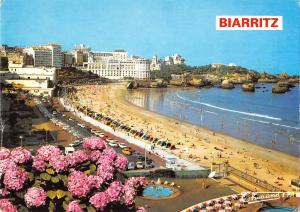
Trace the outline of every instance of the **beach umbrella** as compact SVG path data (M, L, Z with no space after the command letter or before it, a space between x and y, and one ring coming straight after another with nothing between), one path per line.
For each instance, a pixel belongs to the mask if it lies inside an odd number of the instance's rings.
M231 212L232 210L232 208L230 207L225 207L225 211L227 212Z
M238 195L232 195L232 199L236 200L240 198L239 197Z
M205 205L203 203L199 203L198 206L200 209L205 208Z
M226 205L231 205L231 201L226 200L224 203Z
M166 146L168 149L171 145L171 143L169 142L168 143L167 141Z
M218 209L219 209L223 206L220 204L215 204L215 208Z
M207 206L212 205L212 201L211 200L207 200L209 201L206 201L206 204L209 205Z
M240 209L241 205L242 204L236 203L234 205L235 209Z

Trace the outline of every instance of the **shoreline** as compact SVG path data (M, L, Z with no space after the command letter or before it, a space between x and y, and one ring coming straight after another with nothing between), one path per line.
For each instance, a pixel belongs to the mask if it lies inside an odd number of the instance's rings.
M284 154L284 155L294 157L298 159L298 158L296 155L274 149L271 148L260 144L257 144L248 140L237 137L238 136L231 135L217 131L197 125L184 120L182 120L176 117L173 117L159 113L159 112L148 110L145 108L137 105L131 102L124 96L124 101L133 107L137 107L136 108L141 110L145 110L149 112L153 113L156 115L162 116L173 120L178 122L187 124L199 129L204 130L210 131L211 133L215 132L213 133L226 137L232 138L237 140L241 142L245 142L245 143L254 145L265 149L268 150ZM183 87L180 89L191 90L197 89L193 87ZM167 88L163 88L166 89L177 89L180 87L169 87ZM137 88L140 89L147 90L152 88ZM300 163L299 161L299 165L300 167ZM153 89L158 89L156 88L155 88Z
M180 141L183 145L176 145L177 149L171 152L181 157L197 163L201 165L210 167L211 163L221 163L229 160L229 164L237 168L268 182L268 183L286 190L291 190L290 181L298 177L298 171L299 163L296 157L260 146L216 132L183 122L139 107L128 102L125 98L126 87L121 84L107 84L97 86L77 86L78 91L76 95L82 102L87 102L87 99L94 103L90 106L97 112L101 112L112 117L118 119L127 124L137 126L142 129L146 129L150 132L155 131L156 137L162 138L166 138L174 143ZM216 147L221 150L222 158L216 158ZM283 177L285 180L278 180L277 177ZM280 187L276 182L280 181ZM100 106L97 109L96 105ZM173 130L179 128L180 130Z

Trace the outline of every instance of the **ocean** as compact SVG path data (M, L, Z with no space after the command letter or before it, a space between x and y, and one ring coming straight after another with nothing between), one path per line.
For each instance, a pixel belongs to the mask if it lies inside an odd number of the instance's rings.
M159 88L128 90L126 97L127 101L138 106L148 110L205 128L222 133L256 144L290 154L290 155L299 156L300 136L299 111L299 85L297 85L289 92L285 94L272 94L272 84L256 84L256 90L254 93L242 91L241 87L238 85L232 90L226 90L215 87L211 88Z

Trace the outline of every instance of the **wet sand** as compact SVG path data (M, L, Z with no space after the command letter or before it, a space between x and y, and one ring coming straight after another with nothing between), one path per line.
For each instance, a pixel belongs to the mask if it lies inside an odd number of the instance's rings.
M290 184L291 180L299 177L299 159L293 156L246 142L235 138L205 129L171 118L152 112L143 109L131 104L125 100L126 89L124 84L108 84L106 85L89 85L77 87L77 100L73 95L72 104L76 106L88 106L97 112L105 114L113 119L118 120L128 125L133 126L137 130L142 130L146 131L152 136L168 140L175 144L180 141L181 145L176 145L177 149L171 152L181 157L197 163L204 166L210 167L213 162L220 163L228 161L230 165L238 169L246 172L279 188L286 190L292 190ZM283 179L276 179L283 176ZM217 156L221 153L221 157Z

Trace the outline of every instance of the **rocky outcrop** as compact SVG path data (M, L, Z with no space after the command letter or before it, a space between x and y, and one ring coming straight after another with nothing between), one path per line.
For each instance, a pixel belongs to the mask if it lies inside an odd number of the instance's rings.
M272 89L272 93L285 93L289 91L289 87L287 86L273 86Z
M255 87L253 83L247 83L242 85L242 90L248 92L254 92L255 91Z
M233 89L234 88L234 84L231 83L227 80L223 80L220 86L221 88L226 89Z
M200 87L211 86L211 82L205 79L200 78L196 79L198 78L192 78L192 79L188 81L188 84L195 87Z
M299 78L291 78L287 80L289 81L289 82L294 84L295 83L299 83Z
M140 87L141 88L156 88L167 87L167 83L163 80L162 80L156 79L158 80L150 81L151 80L145 81L142 80L138 81L132 81L127 84L127 88L130 89L135 89Z
M287 80L283 81L280 81L276 84L280 87L289 87L287 88L295 87L295 85Z
M185 83L183 79L174 79L170 80L169 84L171 85L178 86L183 86Z
M257 82L262 83L277 83L278 81L278 79L273 79L265 78L261 78L257 80L259 81Z

